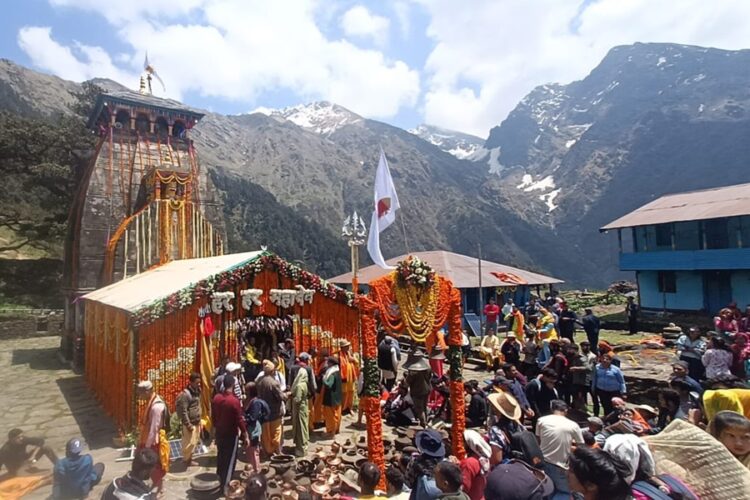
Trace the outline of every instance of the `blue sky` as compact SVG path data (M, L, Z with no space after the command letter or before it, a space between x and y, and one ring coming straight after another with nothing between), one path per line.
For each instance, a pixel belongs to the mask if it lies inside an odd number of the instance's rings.
M260 107L277 108L318 100L331 100L363 115L407 128L425 122L485 137L535 85L551 82L565 83L584 77L613 46L641 41L685 43L731 49L750 47L750 32L743 22L750 17L750 2L743 0L681 0L682 12L692 12L690 17L678 15L671 0L444 0L123 0L117 3L94 0L8 0L0 21L0 56L30 67L76 81L105 76L136 88L145 51L168 87L155 93L183 100L190 105L224 113L245 113Z

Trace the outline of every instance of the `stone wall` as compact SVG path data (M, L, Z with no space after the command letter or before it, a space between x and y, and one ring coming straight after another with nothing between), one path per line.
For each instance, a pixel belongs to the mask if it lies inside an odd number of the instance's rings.
M63 328L64 315L62 310L28 309L19 309L0 312L0 340L9 339L61 335Z

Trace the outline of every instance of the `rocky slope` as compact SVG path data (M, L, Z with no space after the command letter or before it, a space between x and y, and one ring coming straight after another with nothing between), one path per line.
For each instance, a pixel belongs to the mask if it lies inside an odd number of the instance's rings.
M498 199L524 220L540 228L551 228L557 236L561 252L581 254L602 282L616 275L616 241L612 235L599 235L597 228L663 194L750 181L750 148L746 141L750 128L750 50L730 51L671 44L639 44L615 47L585 79L566 85L543 85L530 92L499 126L492 129L479 162L496 175L491 185L500 193Z
M422 124L414 129L408 131L412 133L432 144L460 159L472 159L482 148L485 141L475 136L426 124Z

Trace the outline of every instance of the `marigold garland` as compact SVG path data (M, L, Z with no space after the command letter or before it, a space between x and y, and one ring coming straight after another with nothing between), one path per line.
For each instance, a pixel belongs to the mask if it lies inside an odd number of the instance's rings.
M402 285L394 278L393 289L405 329L412 339L418 342L424 342L428 336L432 334L435 328L435 320L438 306L439 290L439 277L435 276L433 285L422 287L410 285Z

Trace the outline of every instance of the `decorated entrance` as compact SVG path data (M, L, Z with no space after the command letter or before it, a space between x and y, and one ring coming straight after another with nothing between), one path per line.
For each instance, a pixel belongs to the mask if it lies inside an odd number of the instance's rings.
M464 458L463 433L465 428L461 346L462 337L461 324L461 294L449 279L439 276L428 264L417 257L411 256L399 263L393 272L369 283L370 290L368 295L359 296L357 300L361 315L362 341L364 364L364 394L361 402L367 418L367 438L370 460L384 471L385 465L379 397L379 370L377 364L377 323L390 332L409 335L414 344L424 344L429 352L436 341L438 331L445 326L447 330L447 358L450 368L450 397L452 422L451 437L453 454L460 459Z

